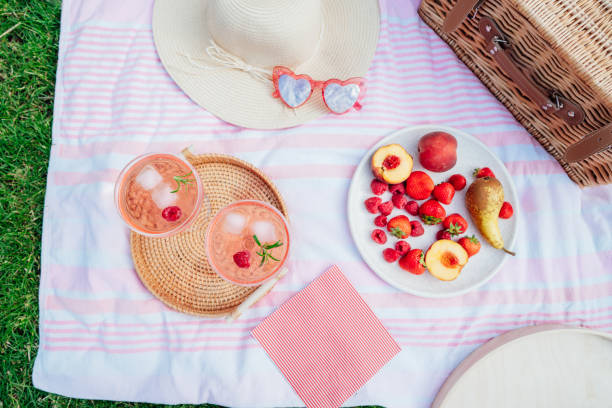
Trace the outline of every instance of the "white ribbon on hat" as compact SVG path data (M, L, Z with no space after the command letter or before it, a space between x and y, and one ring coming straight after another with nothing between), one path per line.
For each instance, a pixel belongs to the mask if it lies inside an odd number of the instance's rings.
M205 61L204 59L193 57L187 54L179 54L186 58L192 66L202 69L209 70L216 70L224 68L236 69L250 74L254 78L263 82L271 81L271 73L264 69L250 65L240 58L227 52L216 44L216 42L211 39L210 41L211 45L206 48L206 52L209 58L220 66L203 65L194 60Z

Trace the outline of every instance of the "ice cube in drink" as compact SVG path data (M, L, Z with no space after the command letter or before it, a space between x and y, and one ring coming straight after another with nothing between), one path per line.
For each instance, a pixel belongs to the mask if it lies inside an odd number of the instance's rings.
M224 231L233 234L241 234L246 226L247 219L244 215L239 212L231 212L226 215L223 223L223 227Z
M150 193L151 194L151 198L158 208L162 210L167 207L174 206L178 200L177 194L172 192L173 188L167 183L163 182L157 185Z
M276 230L275 226L272 222L268 221L260 220L262 221L256 221L252 223L251 228L252 233L258 237L261 242L272 243L277 241Z
M138 174L134 180L141 185L145 190L152 190L162 182L163 178L155 168L151 165L146 165Z

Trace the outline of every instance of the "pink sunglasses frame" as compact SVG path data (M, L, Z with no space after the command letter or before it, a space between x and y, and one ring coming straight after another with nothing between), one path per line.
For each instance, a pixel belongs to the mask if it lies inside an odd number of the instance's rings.
M331 79L324 81L318 81L314 80L309 76L305 74L296 74L289 68L282 66L275 66L273 70L272 79L274 87L273 97L278 98L282 101L284 105L292 109L298 108L308 102L316 89L321 88L322 98L327 109L332 113L339 115L347 113L352 108L359 111L362 107L361 100L365 97L366 87L366 82L364 78L358 77L353 77L343 81L338 79ZM332 83L342 86L350 84L355 84L359 86L360 92L358 97L354 104L345 111L343 112L336 112L329 108L326 100L324 91L325 87ZM311 84L311 91L307 98L299 105L294 107L287 104L280 95L278 82L281 75L288 75L294 79L306 79Z

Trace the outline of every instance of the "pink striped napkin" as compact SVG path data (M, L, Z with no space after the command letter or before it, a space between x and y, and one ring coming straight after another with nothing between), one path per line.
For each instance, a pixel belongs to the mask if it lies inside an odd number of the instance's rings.
M300 292L285 303L253 330L252 334L261 344L308 408L339 407L391 359L399 352L400 348L338 267L334 265Z

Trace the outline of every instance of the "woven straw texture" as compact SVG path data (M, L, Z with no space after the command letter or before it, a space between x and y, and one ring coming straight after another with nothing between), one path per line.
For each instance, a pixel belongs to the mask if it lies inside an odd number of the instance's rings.
M449 10L456 4L457 0L423 0L418 13L454 51L458 56L482 81L489 89L511 112L515 117L563 167L571 179L581 186L612 183L612 149L607 149L577 163L567 163L562 158L567 148L588 134L612 122L612 3L608 0L487 0L481 6L475 19L467 19L453 32L447 35L440 29ZM579 125L568 125L562 120L541 110L515 86L485 49L485 42L478 30L478 16L487 15L494 19L511 43L515 62L542 90L558 90L562 95L580 105L585 113L585 121Z
M253 199L271 203L287 217L287 209L279 192L270 180L260 171L250 164L230 156L211 154L193 156L188 151L184 154L197 171L202 181L203 189L210 206L209 212L204 204L193 224L187 230L166 238L153 238L131 233L131 244L132 256L136 270L142 282L154 295L168 306L182 312L202 316L215 317L230 313L257 287L243 287L232 284L219 277L212 269L208 262L205 249L205 236L209 221L222 208L236 200Z

